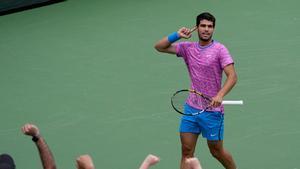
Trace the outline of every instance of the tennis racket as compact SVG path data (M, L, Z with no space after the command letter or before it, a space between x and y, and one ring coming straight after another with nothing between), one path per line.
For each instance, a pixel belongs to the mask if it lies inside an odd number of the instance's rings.
M171 98L171 104L175 111L183 115L192 116L194 116L200 114L205 111L209 110L211 108L211 104L210 106L212 99L208 96L207 96L202 93L196 91L194 90L185 89L175 92ZM184 111L184 105L186 104L187 98L193 105L197 105L197 107L201 107L201 110L198 112L190 114L186 114ZM242 105L244 101L240 100L225 100L227 101L222 101L222 104L225 105Z

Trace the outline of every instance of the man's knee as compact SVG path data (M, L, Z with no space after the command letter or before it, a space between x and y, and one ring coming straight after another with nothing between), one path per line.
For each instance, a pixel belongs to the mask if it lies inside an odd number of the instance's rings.
M193 157L194 151L194 147L192 147L188 145L182 145L182 154L183 158L189 158Z
M222 153L221 150L217 149L210 149L210 152L213 157L219 159L220 158Z
M221 158L223 153L223 148L219 147L210 147L209 150L211 155L217 159Z
M216 141L209 141L208 144L210 152L212 156L218 159L222 157L224 150L222 144L222 142L218 141L214 142Z

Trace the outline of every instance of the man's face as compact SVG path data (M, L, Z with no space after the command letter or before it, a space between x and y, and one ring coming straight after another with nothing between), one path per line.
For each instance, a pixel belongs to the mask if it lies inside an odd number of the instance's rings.
M204 19L205 20L201 20L199 25L198 26L198 35L200 40L205 41L210 41L212 37L214 31L213 22L209 21Z

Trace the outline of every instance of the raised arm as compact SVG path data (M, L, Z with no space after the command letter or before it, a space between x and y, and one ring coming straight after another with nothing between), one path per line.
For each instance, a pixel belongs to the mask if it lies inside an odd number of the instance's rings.
M196 30L198 28L196 27L195 27L191 29L183 27L176 32L175 32L168 36L164 37L155 44L154 48L158 51L164 53L176 54L176 49L174 44L173 43L182 38L188 39L192 36L192 32Z
M21 129L22 131L25 135L32 136L32 139L35 143L38 149L42 164L44 169L56 169L56 166L54 158L49 148L44 139L40 134L39 130L36 125L30 124L25 124Z

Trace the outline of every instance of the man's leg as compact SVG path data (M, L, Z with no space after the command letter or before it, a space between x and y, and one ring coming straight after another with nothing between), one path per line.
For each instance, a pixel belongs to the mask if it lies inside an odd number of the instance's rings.
M197 141L198 135L199 134L181 132L180 135L182 151L182 156L180 165L180 169L186 169L185 163L185 159L194 157L194 153Z
M231 155L228 151L224 149L223 145L223 141L209 141L208 139L207 143L210 151L213 157L215 157L218 161L222 163L223 166L227 169L236 169L236 166L234 161Z

